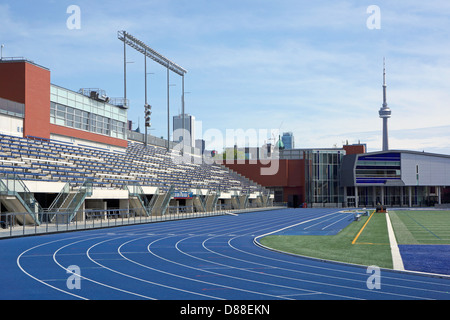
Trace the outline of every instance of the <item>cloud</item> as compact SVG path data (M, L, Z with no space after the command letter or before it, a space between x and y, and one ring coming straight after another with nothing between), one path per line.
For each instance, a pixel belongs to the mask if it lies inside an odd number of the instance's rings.
M125 6L120 1L96 2L80 0L75 3L81 7L81 30L68 30L65 24L68 14L64 11L70 3L25 1L29 8L23 12L16 3L0 5L0 42L5 42L7 55L24 56L52 69L52 82L74 90L87 86L101 87L114 96L122 95L123 75L123 47L116 34L118 30L126 30L187 69L186 88L191 94L186 96L187 111L203 122L203 129L215 128L224 132L228 129L268 128L295 132L297 147L329 147L347 140L366 142L370 148L378 148L380 144L381 121L377 115L382 102L382 57L387 56L388 103L393 112L390 121L392 145L414 147L413 139L419 139L416 146L445 148L445 141L437 136L428 140L426 134L434 135L434 130L419 131L424 135L395 135L396 130L444 127L448 125L446 117L450 95L450 48L446 39L449 25L450 4L434 1L424 2L412 1L405 3L379 0L377 4L381 9L381 30L366 29L367 5L356 1L235 1L132 1ZM143 93L143 62L140 55L127 47L128 60L136 62L128 68L128 94L133 103L128 116L135 122L142 117ZM152 71L150 96L154 105L154 135L166 135L166 92L164 71L153 64L148 64ZM178 84L172 91L171 102L173 114L180 106L180 79L171 76L171 82Z

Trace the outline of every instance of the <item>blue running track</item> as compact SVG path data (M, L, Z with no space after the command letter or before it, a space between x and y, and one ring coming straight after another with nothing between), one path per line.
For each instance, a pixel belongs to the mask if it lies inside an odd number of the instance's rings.
M152 299L164 300L229 299L233 300L368 299L450 299L450 279L407 273L401 273L385 270L381 271L381 289L368 289L367 282L369 275L364 267L332 263L274 252L255 245L254 240L257 236L296 225L311 228L331 226L335 228L347 219L335 209L285 209L279 210L164 222L159 223L0 240L0 299ZM79 288L68 288L69 266L76 266L80 269Z

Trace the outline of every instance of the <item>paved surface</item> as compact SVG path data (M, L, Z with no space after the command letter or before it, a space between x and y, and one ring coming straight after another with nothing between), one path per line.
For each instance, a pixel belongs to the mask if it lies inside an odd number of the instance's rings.
M335 209L284 209L281 210L156 223L115 228L0 240L0 299L174 299L178 300L215 299L287 300L292 299L449 299L450 280L420 275L382 270L379 278L380 289L369 289L367 283L373 280L373 273L367 273L367 268L319 261L270 251L255 245L254 240L256 236L304 222L303 226L323 222L328 225L345 217Z

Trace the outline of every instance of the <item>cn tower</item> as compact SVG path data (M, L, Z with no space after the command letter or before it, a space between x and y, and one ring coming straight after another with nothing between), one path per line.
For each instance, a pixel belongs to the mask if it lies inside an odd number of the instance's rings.
M383 104L379 111L379 117L383 119L383 139L382 150L385 151L389 150L388 141L388 120L391 116L391 111L387 104L386 99L386 76L385 61L383 58Z

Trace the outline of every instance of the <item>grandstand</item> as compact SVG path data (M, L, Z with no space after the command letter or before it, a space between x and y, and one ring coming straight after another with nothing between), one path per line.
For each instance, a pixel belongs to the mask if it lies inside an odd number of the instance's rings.
M28 137L24 138L0 134L0 163L1 187L0 195L3 211L30 212L27 223L39 223L54 216L56 212L72 212L71 219L75 217L77 212L87 209L139 209L142 215L163 215L169 206L190 206L197 212L215 211L217 207L232 209L240 209L257 206L267 206L270 200L268 192L262 187L217 164L207 164L200 159L200 163L177 163L173 157L173 151L150 145L145 147L140 143L129 141L126 151L122 152L103 150L95 148L75 146L70 143ZM32 213L47 212L45 216L35 217ZM105 200L105 190L108 195Z
M0 59L0 221L3 226L16 224L37 226L43 223L83 221L94 218L86 212L94 210L103 211L95 217L106 217L111 210L120 210L122 216L163 216L169 212L207 213L227 209L240 209L269 206L273 198L268 190L219 164L209 164L194 150L186 150L182 156L175 148L163 148L168 142L150 136L147 147L127 129L128 115L128 103L122 98L109 98L102 89L83 89L73 91L50 83L50 70L29 60L20 57Z

